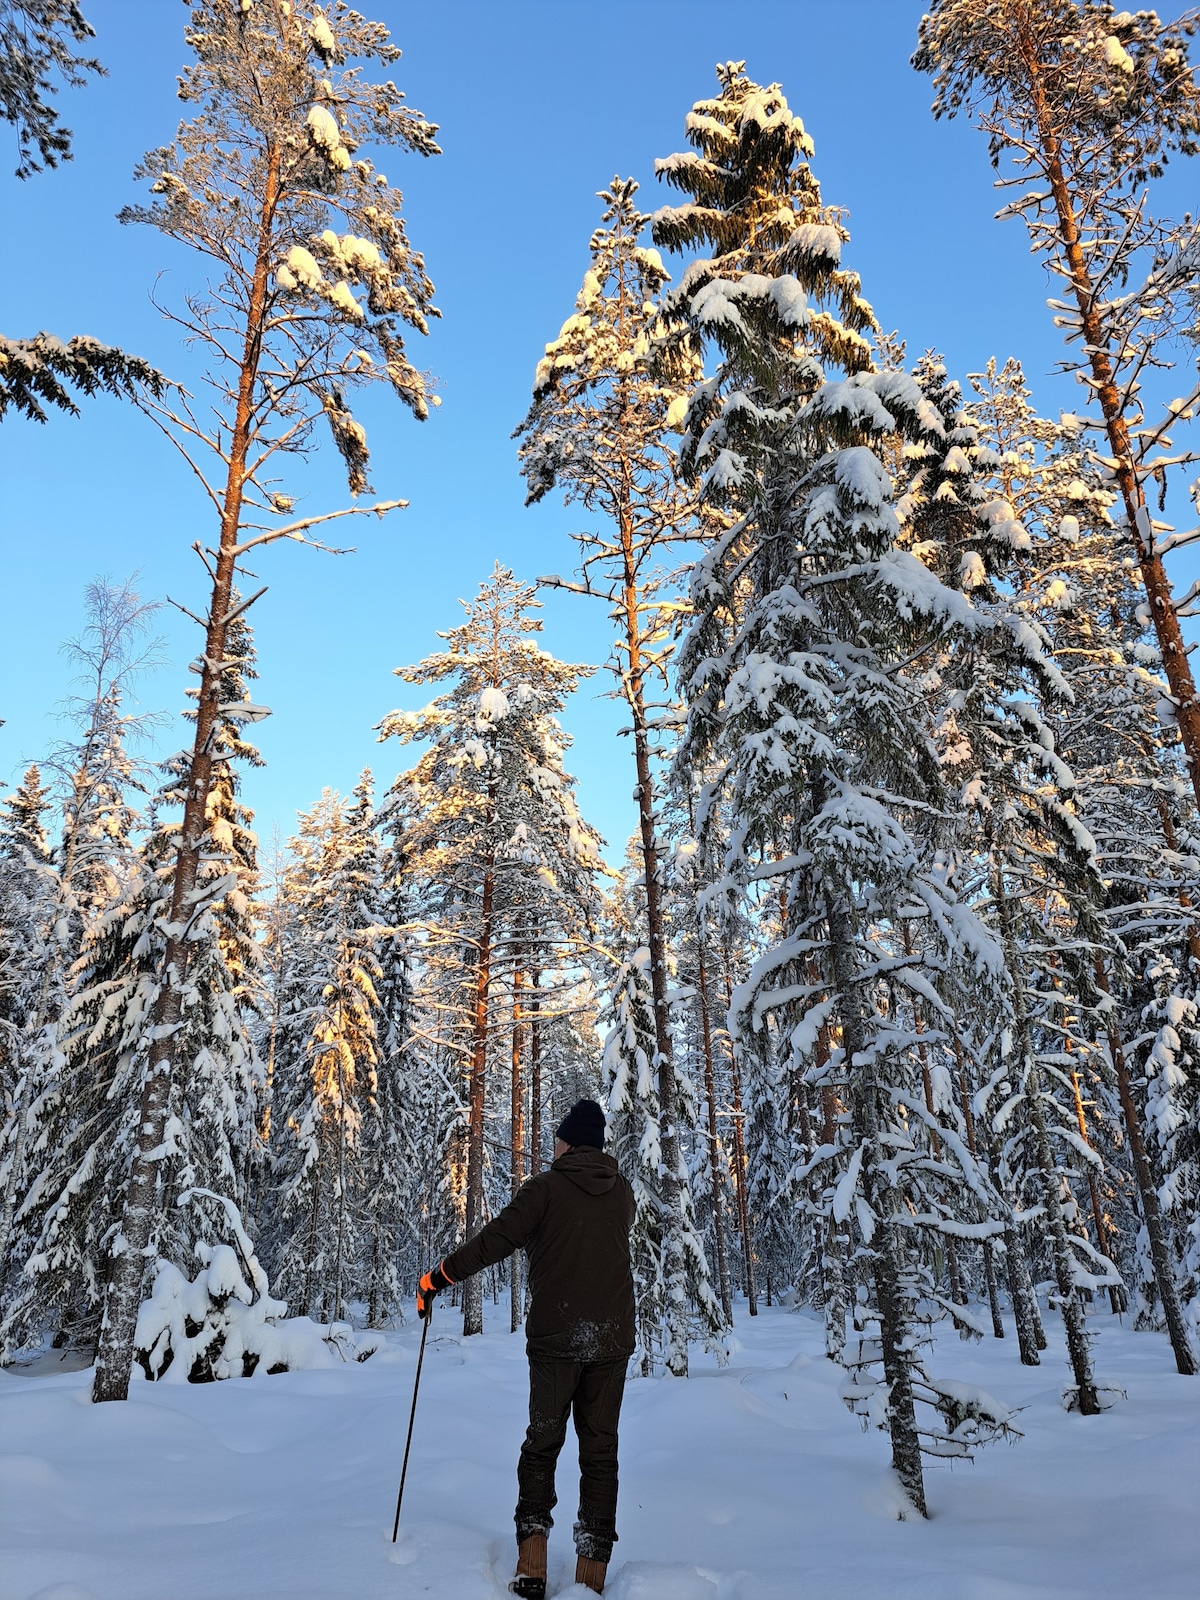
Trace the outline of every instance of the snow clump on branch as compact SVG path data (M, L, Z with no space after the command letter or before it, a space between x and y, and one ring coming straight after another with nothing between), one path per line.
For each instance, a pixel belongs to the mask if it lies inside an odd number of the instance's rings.
M344 144L339 126L335 118L324 105L316 104L310 108L306 123L313 146L323 151L331 166L337 171L344 172L349 170L351 163L350 152Z

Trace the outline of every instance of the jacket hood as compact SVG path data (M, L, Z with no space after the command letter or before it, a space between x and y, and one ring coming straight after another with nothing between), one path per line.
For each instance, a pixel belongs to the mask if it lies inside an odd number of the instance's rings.
M552 1170L563 1174L585 1192L594 1195L607 1194L614 1186L620 1173L617 1164L612 1156L600 1150L587 1146L580 1146L570 1150L553 1162Z

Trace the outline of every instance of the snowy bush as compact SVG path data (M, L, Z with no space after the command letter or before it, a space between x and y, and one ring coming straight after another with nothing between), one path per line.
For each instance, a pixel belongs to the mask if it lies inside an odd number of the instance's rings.
M150 1297L140 1305L135 1338L135 1357L150 1381L198 1382L334 1366L368 1359L384 1342L382 1334L357 1332L346 1322L319 1323L306 1316L287 1317L287 1303L271 1296L268 1282L231 1203L200 1190L181 1197L181 1205L197 1194L220 1201L237 1245L198 1243L195 1248L202 1268L191 1281L171 1262L159 1261Z

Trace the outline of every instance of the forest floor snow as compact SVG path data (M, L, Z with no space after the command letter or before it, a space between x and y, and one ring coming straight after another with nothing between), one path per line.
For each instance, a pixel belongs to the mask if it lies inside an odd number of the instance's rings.
M1020 1367L1013 1337L970 1345L944 1336L929 1363L936 1374L973 1381L1020 1411L1021 1440L982 1451L974 1465L932 1466L926 1474L931 1520L898 1521L885 1437L863 1434L838 1397L841 1372L823 1357L820 1324L808 1314L768 1308L752 1321L740 1306L735 1333L740 1345L725 1370L699 1355L691 1380L633 1379L622 1419L621 1533L606 1594L613 1600L1119 1600L1197 1600L1200 1595L1200 1380L1177 1377L1166 1340L1095 1315L1097 1375L1129 1398L1097 1419L1065 1413L1059 1400L1068 1372L1055 1318L1041 1368ZM490 1331L464 1342L456 1313L439 1303L429 1339L399 1543L389 1537L420 1331L409 1325L365 1364L199 1386L137 1383L127 1404L89 1405L87 1372L0 1376L0 1596L8 1600L442 1600L497 1600L512 1572L514 1473L526 1402L523 1339L506 1332L507 1309L489 1310ZM559 1523L551 1537L550 1593L582 1600L587 1591L573 1588L574 1439L569 1435L559 1472Z

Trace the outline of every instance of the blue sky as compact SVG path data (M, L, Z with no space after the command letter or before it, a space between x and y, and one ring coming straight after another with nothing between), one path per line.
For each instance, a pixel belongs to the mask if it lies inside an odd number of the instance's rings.
M365 412L380 497L406 496L409 510L356 529L357 554L336 559L287 546L265 553L258 568L271 590L253 611L262 673L255 695L275 713L255 730L268 765L246 787L264 837L287 832L325 784L347 790L364 764L389 782L405 752L376 744L373 726L390 707L414 701L390 671L427 653L498 559L526 578L570 568L575 514L554 503L526 510L510 432L525 412L536 359L572 308L599 208L594 193L616 173L639 178L647 211L662 203L652 161L682 147L685 112L714 88L714 62L742 58L759 82L779 81L816 142L815 167L826 201L846 207L852 238L844 259L858 269L882 324L907 338L911 355L936 346L956 376L982 367L989 356L1020 355L1042 409L1080 406L1080 389L1053 371L1060 349L1043 302L1048 291L1019 223L998 223L983 139L965 123L935 124L928 110L932 86L907 66L922 5L904 0L763 0L678 7L613 0L602 8L547 0L443 0L428 6L367 0L362 9L387 23L405 55L395 74L411 103L440 125L444 156L425 162L397 154L382 164L405 193L410 237L426 256L444 318L412 354L438 377L443 405L423 427L381 397ZM0 667L0 786L63 733L55 713L70 685L60 642L80 627L83 585L94 575L140 573L144 592L202 608L202 573L188 546L210 533L208 509L169 446L130 408L102 399L44 427L10 419L0 431L0 516L5 548ZM139 194L130 174L142 152L171 138L182 110L174 95L186 9L176 0L91 0L85 7L110 77L62 98L63 119L76 131L75 162L22 184L11 178L15 147L0 162L7 245L0 259L0 320L7 334L91 332L184 377L191 360L148 300L202 287L198 265L150 230L119 227L114 212ZM615 734L622 720L595 677L567 709L583 808L619 858L633 821L631 754ZM563 659L600 662L608 651L605 621L594 601L547 595L543 643ZM142 685L144 704L176 713L198 642L195 627L169 608L160 618L171 662ZM329 447L308 477L306 509L331 509L346 497ZM161 748L184 743L184 725L175 718ZM1172 179L1183 196L1195 171Z

